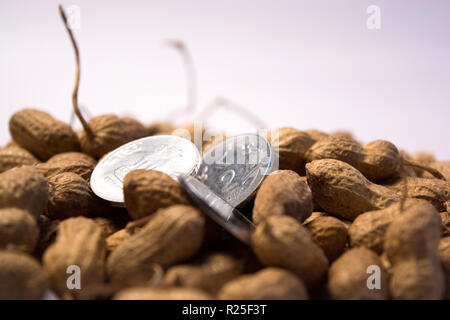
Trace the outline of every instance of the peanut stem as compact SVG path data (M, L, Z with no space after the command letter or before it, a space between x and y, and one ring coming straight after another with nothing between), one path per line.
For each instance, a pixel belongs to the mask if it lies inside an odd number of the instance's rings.
M69 35L75 53L76 67L76 72L75 83L72 95L72 102L74 111L81 123L88 136L91 138L94 136L93 132L91 128L83 117L80 111L78 104L78 93L80 78L80 58L78 46L75 40L73 33L68 24L67 18L62 6L63 5L59 5L58 8L65 27Z
M433 175L435 178L440 179L446 181L446 178L437 170L428 166L424 165L421 164L415 161L406 159L407 158L402 157L402 163L405 165L418 168L426 171Z

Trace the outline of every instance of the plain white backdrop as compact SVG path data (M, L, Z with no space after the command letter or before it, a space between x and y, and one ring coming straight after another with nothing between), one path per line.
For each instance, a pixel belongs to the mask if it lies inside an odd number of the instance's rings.
M180 58L175 51L161 45L164 39L182 39L189 47L195 62L198 81L198 112L217 95L225 96L245 106L273 127L292 125L301 129L315 128L327 131L343 129L353 132L362 142L386 138L407 151L431 151L441 160L450 160L450 1L388 0L294 1L235 0L217 1L203 0L97 1L62 1L64 6L77 5L81 10L81 29L74 32L81 49L82 70L79 100L94 116L106 113L129 114L146 123L163 119L173 110L185 104L186 82ZM71 112L71 94L74 77L74 60L72 48L57 11L58 1L0 0L0 145L9 141L8 120L11 114L25 106L40 108L62 120L69 121ZM249 131L250 125L236 115L223 111L211 118L210 124L233 132ZM369 30L366 26L368 5L378 5L381 10L381 30ZM193 116L175 120L181 123L191 120Z

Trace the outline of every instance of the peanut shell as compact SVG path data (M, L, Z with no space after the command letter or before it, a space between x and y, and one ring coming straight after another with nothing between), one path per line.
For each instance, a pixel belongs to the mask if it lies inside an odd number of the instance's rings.
M14 168L0 174L0 207L15 207L26 210L36 218L43 213L47 205L48 199L48 188L46 178L36 169L29 166L24 166L20 167Z
M79 266L81 273L81 288L84 289L104 282L105 274L105 261L106 251L105 240L101 229L93 220L82 217L76 217L62 221L59 225L56 241L45 251L43 258L43 266L50 280L52 288L54 291L62 295L70 295L74 292L68 289L67 284L68 277L67 268L72 265Z
M326 212L348 220L353 220L360 214L368 211L386 208L393 203L399 201L399 196L394 192L385 187L372 183L363 176L357 169L346 163L338 160L329 159L311 161L306 165L308 184L312 190L313 198Z
M271 132L268 138L273 148L278 152L279 158L279 169L286 170L291 170L303 175L305 171L305 159L304 157L305 153L315 142L308 133L289 127L284 127Z
M307 290L302 281L289 271L277 268L266 268L254 274L247 275L243 275L225 284L218 294L218 298L224 300L308 300L308 295Z
M55 154L72 151L76 151L80 148L77 136L68 124L61 121L57 120L47 113L33 109L24 109L15 113L11 118L9 122L9 127L11 135L15 142L38 157L42 160L46 160Z
M114 300L208 300L212 299L212 296L198 289L177 287L171 288L163 288L141 287L132 287L123 290L119 292L114 296Z
M35 247L39 237L39 230L35 219L26 211L16 208L5 208L0 210L0 250L12 250L21 251L27 253L31 253Z
M24 165L33 165L39 163L39 160L28 151L18 146L9 146L11 147L0 148L0 173L8 170L12 168Z
M324 253L327 257L329 261L335 260L344 250L346 246L347 240L347 228L343 222L336 218L328 216L322 216L315 219L307 224L306 226L311 234L313 239L322 249Z
M251 237L251 245L255 253L259 259L264 265L288 269L298 275L310 289L316 286L325 278L328 268L328 261L322 249L315 243L307 229L292 217L286 216L271 216L257 226L255 231Z
M39 164L36 167L44 176L49 177L49 176L66 172L76 173L88 182L93 171L97 163L95 159L88 155L83 153L77 152L69 152L67 153L62 153L54 156L50 158L47 162Z
M0 300L34 300L41 299L48 286L48 282L42 269L38 262L30 256L26 254L17 252L5 251L0 251Z
M172 265L183 261L193 256L200 248L203 241L205 221L203 215L194 207L182 205L177 205L158 210L141 230L127 238L112 251L108 259L107 266L109 277L112 282L116 282L130 284L142 284L149 280L149 266L156 263L166 268Z
M129 214L132 219L138 219L154 213L156 210L178 204L190 204L189 199L179 183L166 174L162 172L154 170L145 170L141 169L129 172L124 179L124 195L125 201Z
M96 210L97 201L88 184L82 177L74 173L68 172L65 172L53 175L48 178L49 194L49 198L46 213L51 219L65 219L65 218L92 214Z
M289 170L279 170L266 177L260 186L255 199L252 217L254 223L258 224L270 216L275 215L289 215L302 222L309 217L313 209L312 196L311 191L308 186L297 173Z
M389 299L389 288L387 275L382 268L382 262L376 253L366 248L353 248L346 252L335 261L330 267L328 275L328 287L331 297L338 300L380 300ZM370 267L378 267L380 272L379 288L369 289L368 285L371 272ZM370 284L377 285L376 282Z
M226 282L230 281L240 275L243 269L243 263L230 255L218 252L212 252L201 257L191 264L176 265L168 269L164 278L164 284L168 286L176 286L197 288L214 295Z
M131 118L120 118L115 115L108 114L96 117L91 119L88 124L95 136L91 137L83 130L79 135L80 145L83 152L97 159L101 158L102 156L124 144L137 139L144 137L148 135L148 130L139 122Z

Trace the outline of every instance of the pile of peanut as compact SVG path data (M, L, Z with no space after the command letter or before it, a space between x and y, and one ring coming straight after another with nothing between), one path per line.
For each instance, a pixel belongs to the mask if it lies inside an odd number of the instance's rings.
M104 115L93 118L86 124L90 131L74 132L70 126L41 111L25 109L13 114L9 123L12 142L0 149L0 299L40 299L50 292L60 299L450 299L450 170L450 162L437 162L431 154L406 154L387 141L377 140L364 145L348 134L284 128L277 130L277 144L272 146L279 154L279 169L264 178L254 197L240 210L257 226L248 247L220 227L194 205L180 185L166 174L151 170L135 170L127 174L124 180L125 208L112 207L94 195L90 187L90 176L99 159L119 146L141 137L176 132L177 128L165 122L145 126L135 119ZM70 281L79 269L79 284Z

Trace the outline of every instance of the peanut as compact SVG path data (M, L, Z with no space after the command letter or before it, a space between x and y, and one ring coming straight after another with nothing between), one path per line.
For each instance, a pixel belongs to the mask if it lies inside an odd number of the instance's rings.
M48 197L48 191L47 182L44 176L35 168L28 166L14 168L0 174L0 207L15 207L26 210L36 218L43 213L47 205Z
M33 109L24 109L15 113L11 118L9 122L9 127L11 135L16 143L32 153L42 160L46 160L56 154L66 152L79 150L79 143L76 135L69 125L56 119L44 112Z
M374 251L379 254L381 254L383 250L383 245L387 228L394 219L397 216L401 214L400 207L400 203L395 203L384 209L377 210L366 212L358 216L353 222L348 231L350 246L353 247L365 247ZM404 208L408 208L415 205L420 205L424 200L412 199L407 199L404 204Z
M358 142L353 139L332 135L315 143L305 154L306 161L310 162L314 160L327 159L336 159L347 163L359 170L366 178L373 181L377 181L385 179L391 176L398 171L401 164L401 160L399 152L393 144L387 141L381 140L374 141L362 146Z
M318 217L312 221L306 224L306 226L311 234L313 239L322 249L329 261L335 260L344 250L346 246L347 240L347 228L343 222L336 218L328 216L321 216L323 217Z
M174 132L175 128L171 123L167 122L155 122L157 123L153 123L147 127L148 133L149 136L156 135L170 135L173 130Z
M39 163L39 160L28 151L18 146L9 146L11 147L0 148L0 173L8 170L12 168L24 165L33 165Z
M445 237L450 236L450 214L447 212L442 212L440 213L442 225L442 236Z
M230 281L238 276L242 273L243 265L242 261L239 261L230 255L218 252L213 252L199 258L194 264L177 265L169 268L165 275L164 284L168 286L173 286L190 287L200 289L213 295L227 282Z
M148 278L148 265L154 263L160 264L164 268L168 267L176 263L181 262L193 256L200 248L203 241L205 220L201 213L196 209L190 206L178 205L158 210L144 227L139 231L123 241L109 256L107 264L108 273L111 281L121 283L136 284L145 282Z
M59 174L53 175L48 178L49 194L49 199L47 207L46 214L53 219L61 219L78 216L86 216L92 213L96 209L97 203L96 199L89 186L85 180L77 174L69 172L64 172Z
M108 114L93 118L89 121L88 125L92 131L92 135L88 134L85 129L79 135L80 145L83 152L97 159L109 152L128 142L147 136L149 131L139 122L131 118L120 118L115 115Z
M165 173L153 170L145 170L141 169L132 171L127 174L124 179L124 193L125 203L131 218L138 219L154 213L157 209L168 207L177 204L189 204L190 202L188 197L185 193L180 184Z
M444 298L448 300L450 299L450 237L441 238L438 249L439 258L442 264L443 269L445 274L446 282L446 289Z
M15 208L7 208L3 209L0 209L0 250L13 250L22 251L26 253L31 253L35 247L39 237L39 230L35 219L27 212L23 210Z
M40 299L48 287L48 282L44 273L41 267L37 261L28 255L23 253L7 251L0 251L0 300L23 300Z
M444 275L439 260L437 251L441 233L441 224L439 214L432 205L426 202L406 208L402 213L395 218L387 229L384 246L389 260L392 266L391 270L390 289L391 294L394 299L441 299L444 293Z
M345 219L353 220L360 214L367 211L375 210L385 208L395 202L399 201L399 196L394 192L385 187L372 183L363 176L357 169L346 163L338 160L329 159L311 161L306 166L308 184L312 190L313 198L325 211L329 213Z
M255 232L252 234L251 241L252 248L259 259L264 265L269 266L285 268L297 274L306 284L310 288L317 286L325 278L328 268L328 261L323 251L313 240L308 230L295 219L288 216L271 216L257 226Z
M286 170L291 170L300 174L304 173L304 169L305 161L304 157L305 153L315 141L313 139L310 135L306 133L291 127L284 127L269 133L269 140L272 146L279 153L279 169Z
M418 178L409 177L401 179L397 179L384 185L396 193L400 196L405 195L406 197L426 200L432 204L438 211L445 211L450 201L450 184L446 181L435 179Z
M293 217L302 222L309 217L313 210L312 197L311 191L306 183L300 177L297 173L289 170L280 170L271 174L265 178L258 191L255 199L252 217L254 222L258 224L270 216L275 215L288 215Z
M72 294L67 285L67 281L68 275L66 271L69 266L74 265L79 266L81 273L81 288L87 288L104 282L105 274L105 265L106 247L101 228L92 220L84 217L76 217L62 221L59 225L56 241L45 251L43 258L43 266L51 282L52 289L63 296Z
M62 153L54 156L50 158L47 162L39 164L36 167L44 176L49 177L49 176L66 172L76 173L88 182L93 171L97 163L95 159L88 155L83 153L75 152L70 152L68 153Z
M373 300L388 299L389 295L387 274L381 269L382 262L376 253L366 248L353 248L346 252L335 261L330 267L328 277L328 287L330 294L333 299L344 300ZM369 267L378 267L380 271L380 283L371 283L380 286L370 290L369 283L370 271Z
M289 271L277 268L266 268L254 274L247 275L243 275L225 284L218 294L218 299L231 300L308 300L308 295L307 290L302 281Z
M198 289L177 287L173 288L163 288L141 287L132 287L123 290L117 293L114 297L115 300L209 300L213 298L205 292Z

